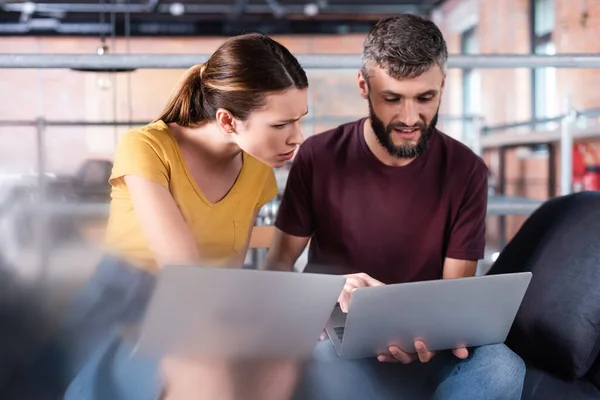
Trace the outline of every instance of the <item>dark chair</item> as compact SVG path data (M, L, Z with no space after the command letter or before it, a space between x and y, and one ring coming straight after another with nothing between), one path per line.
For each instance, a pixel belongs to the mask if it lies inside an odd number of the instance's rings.
M549 200L532 214L502 252L488 274L497 274L526 271L534 273L532 280L508 337L506 344L525 360L528 369L522 400L583 400L600 399L600 192L583 192Z

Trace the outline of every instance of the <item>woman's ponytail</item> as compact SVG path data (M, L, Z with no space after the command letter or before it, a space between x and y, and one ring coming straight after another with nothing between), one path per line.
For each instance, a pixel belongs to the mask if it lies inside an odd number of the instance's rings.
M169 101L158 119L166 123L176 123L181 126L188 127L196 125L204 120L203 105L203 97L202 76L206 68L206 64L200 64L192 67L186 72L175 89Z

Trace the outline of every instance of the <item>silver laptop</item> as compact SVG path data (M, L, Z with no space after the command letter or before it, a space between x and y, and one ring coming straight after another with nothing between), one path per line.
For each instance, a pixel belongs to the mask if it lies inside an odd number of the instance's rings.
M193 359L217 358L221 359L302 358L310 356L330 316L345 282L344 276L287 272L195 267L165 266L160 272L155 290L140 330L135 350L138 354L159 357L167 354L180 355Z
M389 345L395 345L405 352L415 353L414 340L422 339L430 351L453 349L461 346L470 347L501 343L505 341L532 277L530 272L519 273L406 283L358 289L352 294L347 315L336 306L326 327L326 331L338 354L343 358L352 359L366 358L388 353Z

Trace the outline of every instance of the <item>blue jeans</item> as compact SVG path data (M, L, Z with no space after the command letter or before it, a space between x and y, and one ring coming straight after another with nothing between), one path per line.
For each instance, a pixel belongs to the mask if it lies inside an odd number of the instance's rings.
M466 360L459 360L449 352L442 352L426 365L416 361L411 365L381 363L372 359L349 361L339 358L329 340L317 344L312 358L306 368L294 395L293 400L388 400L422 400L426 399L449 400L520 400L525 374L525 366L522 360L504 345L485 346L474 349ZM74 381L64 400L150 400L154 400L160 392L156 361L130 358L131 344L115 337L111 343L98 351Z
M424 399L449 400L520 400L525 376L525 365L521 358L504 345L493 345L470 349L470 356L464 360L457 359L451 352L439 352L429 363L424 364L417 361L407 365L399 363L382 363L374 359L351 361L338 358L332 343L327 340L317 343L313 358L307 368L298 389L296 399L325 400L331 399L360 400L364 399L391 400L419 400Z

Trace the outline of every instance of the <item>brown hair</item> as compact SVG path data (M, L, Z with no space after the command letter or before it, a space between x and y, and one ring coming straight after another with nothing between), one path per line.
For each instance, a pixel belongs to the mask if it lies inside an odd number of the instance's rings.
M236 119L246 120L250 113L263 107L266 102L266 95L271 92L279 92L294 88L303 90L309 86L306 74L295 57L281 44L262 34L247 34L230 38L219 47L205 64L194 66L187 71L158 119L168 123L176 123L182 126L195 126L215 119L217 109L224 108L231 112Z

